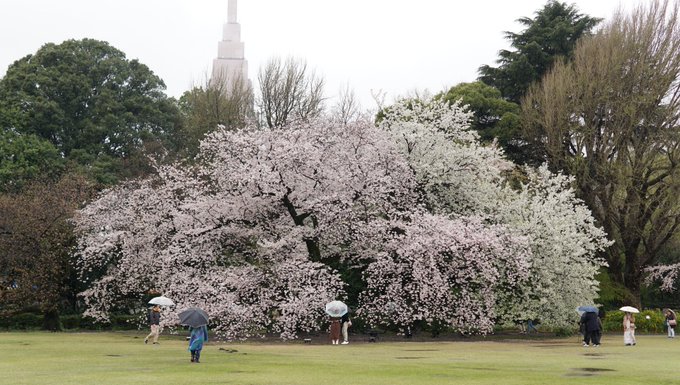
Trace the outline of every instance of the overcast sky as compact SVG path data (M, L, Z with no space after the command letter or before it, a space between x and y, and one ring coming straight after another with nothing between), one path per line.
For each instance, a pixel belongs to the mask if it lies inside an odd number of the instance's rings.
M546 0L343 0L238 0L238 15L251 80L255 81L258 69L273 56L302 58L326 80L326 92L329 97L337 95L343 84L350 84L365 107L372 107L372 92L383 91L388 99L426 88L433 93L461 82L475 81L480 64L493 64L499 50L508 47L502 31L519 32L522 28L515 19L531 16L545 4ZM217 54L217 44L222 38L222 27L227 19L227 0L0 0L0 77L12 62L28 54L34 53L46 42L60 43L68 39L92 38L106 41L126 54L129 59L137 58L165 81L168 95L178 97L193 85L203 83ZM647 0L579 0L573 2L582 13L607 19L620 6L627 10Z

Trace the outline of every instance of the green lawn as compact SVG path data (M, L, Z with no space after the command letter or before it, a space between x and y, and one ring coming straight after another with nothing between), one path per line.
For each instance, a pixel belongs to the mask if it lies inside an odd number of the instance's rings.
M348 345L304 344L300 342L279 343L211 343L205 347L200 365L190 363L185 341L178 337L161 336L161 345L144 345L142 333L65 333L20 332L16 333L0 333L0 384L29 385L70 384L86 385L91 384L239 384L351 385L360 384L550 384L680 384L680 339L668 339L664 336L638 336L638 346L625 347L619 335L604 336L601 348L582 348L577 337L561 339L513 339L488 341L418 342L388 342L368 343L356 341Z

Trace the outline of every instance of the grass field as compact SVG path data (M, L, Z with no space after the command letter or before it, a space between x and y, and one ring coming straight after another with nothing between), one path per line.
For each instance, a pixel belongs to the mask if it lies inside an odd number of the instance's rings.
M601 348L582 348L577 337L558 339L495 339L491 341L393 342L364 343L357 339L349 345L326 345L319 341L309 345L298 342L211 343L204 348L201 364L190 364L185 340L178 336L162 336L159 345L144 345L142 332L60 333L27 332L23 333L0 333L0 384L18 385L85 384L240 384L305 385L422 384L680 384L680 339L669 339L662 335L638 336L638 346L625 347L619 335L604 336Z

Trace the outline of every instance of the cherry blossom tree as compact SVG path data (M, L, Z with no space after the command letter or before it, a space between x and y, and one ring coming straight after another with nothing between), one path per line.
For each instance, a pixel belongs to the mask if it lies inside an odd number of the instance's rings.
M366 270L367 287L358 313L374 324L390 324L408 328L418 320L430 325L443 325L463 332L486 333L491 332L497 318L498 299L503 297L500 293L515 288L527 279L530 252L526 240L514 236L501 226L487 226L479 218L452 220L442 216L426 214L418 217L404 228L404 235L395 237L385 245L385 251L379 254Z
M212 316L216 331L225 338L245 338L275 331L283 338L293 338L301 331L317 330L324 324L323 304L329 300L346 297L348 289L359 289L359 313L371 324L406 326L417 321L467 332L486 333L516 310L528 298L533 300L531 309L541 308L537 297L563 286L543 281L560 278L561 269L572 269L585 278L568 286L578 293L567 304L594 297L593 277L599 265L591 256L605 238L559 176L540 174L545 182L528 184L525 191L512 190L505 183L504 172L511 167L497 148L478 145L477 134L466 127L469 116L459 105L433 102L411 103L404 101L390 107L378 126L366 121L344 124L323 120L294 124L281 129L214 131L201 144L198 159L191 165L158 166L156 178L131 182L107 191L81 211L76 221L81 241L80 270L90 287L83 294L90 315L102 321L132 298L138 301L151 289L173 298L178 306L163 319L169 325L177 322L176 312L190 306L204 307ZM362 273L360 287L350 287L341 278L348 269ZM542 199L565 218L552 223ZM548 265L552 274L528 277ZM566 248L574 235L583 246ZM569 260L574 266L553 262L557 257ZM561 245L560 251L545 251Z
M367 123L340 127L320 124L299 126L284 130L217 132L204 141L198 168L186 169L176 166L159 167L158 178L125 185L107 192L81 212L78 222L82 237L81 271L96 278L84 296L89 308L88 314L104 320L122 298L154 288L178 300L178 308L191 305L204 306L218 321L218 332L229 338L255 335L266 329L280 332L283 337L292 337L295 331L316 328L325 302L341 295L343 286L336 271L323 262L332 257L351 256L352 248L348 240L360 238L356 234L372 227L371 222L408 208L416 197L407 165L373 127Z
M678 278L680 275L680 263L675 263L673 264L652 266L645 269L645 283L648 285L654 282L658 282L662 291L670 292L677 289Z

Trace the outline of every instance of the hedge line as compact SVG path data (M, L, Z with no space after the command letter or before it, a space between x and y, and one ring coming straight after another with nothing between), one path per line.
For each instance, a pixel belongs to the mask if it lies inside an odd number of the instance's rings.
M664 333L666 330L665 321L665 317L661 310L658 309L654 310L645 310L638 314L635 314L635 320L636 332L647 333ZM606 332L623 332L623 319L624 313L620 311L612 311L607 313L603 322L603 330ZM648 315L650 319L646 319Z
M131 330L138 329L140 325L140 316L121 314L112 316L109 324L96 323L94 319L76 314L59 316L62 328L68 330ZM34 313L20 313L10 316L0 317L0 329L11 330L25 330L40 329L43 324L43 315ZM642 333L662 333L666 332L665 318L661 310L645 310L636 315L636 331ZM603 332L622 332L622 322L624 313L619 311L611 311L606 313L603 323ZM572 331L564 330L556 330L557 335L570 335ZM578 333L578 324L572 332Z
M115 315L111 317L111 322L107 324L96 323L93 318L83 316L76 314L64 315L60 316L61 328L69 330L130 330L137 329L139 325L140 316L128 315ZM27 313L20 313L10 316L0 317L0 329L11 330L29 330L42 328L44 319L43 314Z

